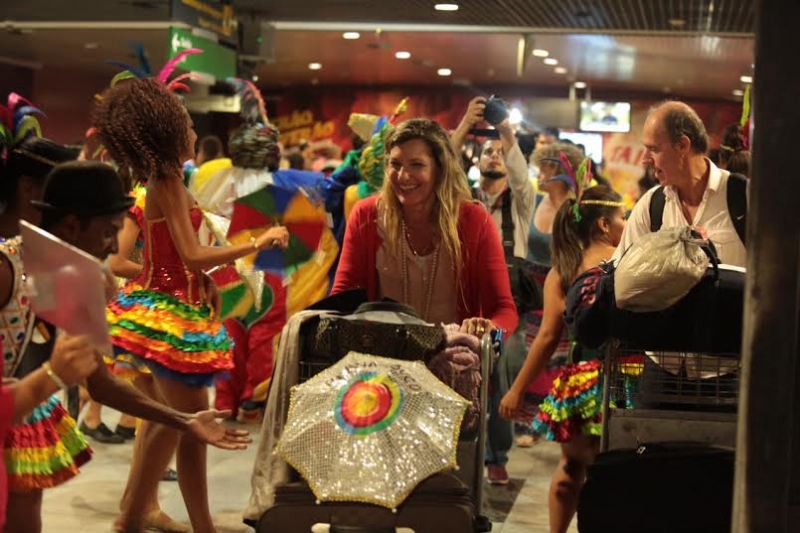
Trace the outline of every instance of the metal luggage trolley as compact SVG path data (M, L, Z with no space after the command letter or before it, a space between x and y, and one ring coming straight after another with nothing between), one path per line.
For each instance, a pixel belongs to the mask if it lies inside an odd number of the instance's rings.
M459 469L455 474L460 479L470 488L475 506L475 533L487 533L491 531L493 525L483 514L484 451L486 443L486 425L485 421L488 416L489 379L496 361L499 355L498 351L499 345L492 333L486 333L481 340L480 347L481 371L480 399L481 421L476 432L462 432L459 438L457 457ZM299 384L306 381L330 366L330 360L319 360L312 357L306 358L301 355L299 366Z
M604 365L603 404L603 417L601 451L637 448L644 442L691 441L735 448L740 362L739 354L724 353L704 354L652 351L614 341L606 349Z

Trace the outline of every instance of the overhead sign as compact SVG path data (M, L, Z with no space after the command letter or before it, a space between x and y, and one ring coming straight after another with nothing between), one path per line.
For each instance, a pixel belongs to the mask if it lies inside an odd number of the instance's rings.
M171 27L169 36L170 42L168 60L184 50L192 48L202 49L203 53L190 55L184 58L178 66L183 69L206 74L221 79L235 76L237 64L236 52L230 48L208 39L192 34L191 31L179 28Z
M213 32L226 40L236 40L236 26L237 22L231 5L225 4L218 0L171 0L171 20L183 22L191 26Z

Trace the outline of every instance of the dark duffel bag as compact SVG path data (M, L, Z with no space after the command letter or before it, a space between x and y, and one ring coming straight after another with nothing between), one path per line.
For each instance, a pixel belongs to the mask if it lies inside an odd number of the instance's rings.
M739 354L741 349L745 273L720 266L710 266L698 284L684 297L668 309L656 312L635 312L617 309L614 297L614 267L607 264L582 273L567 292L565 320L570 334L585 347L597 348L612 337L625 343L626 348L656 351L691 352L705 352L721 354Z
M652 313L637 313L615 309L611 318L611 334L626 344L626 348L640 348L654 351L703 352L722 354L739 354L741 350L745 273L730 269L709 267L702 279L687 295L671 307L663 311Z
M276 487L275 504L263 514L256 527L256 533L308 533L313 525L320 523L333 525L332 531L349 531L363 533L384 532L400 527L411 528L417 533L438 533L443 532L472 533L476 530L474 505L468 487L451 474L435 474L419 484L395 512L387 508L374 505L351 502L316 503L315 496L305 482L291 483Z
M304 346L304 358L311 357L316 360L327 359L331 365L351 351L404 360L419 360L427 362L445 347L446 337L443 327L426 324L419 319L414 309L399 303L386 301L366 303L359 306L355 313L348 315L323 315L317 320L310 321L301 330Z
M599 454L588 470L587 479L580 496L577 513L578 533L730 533L731 526L734 468L734 451L697 443L660 443L641 446L638 450L617 450Z
M424 362L438 378L472 403L462 422L462 438L471 438L480 418L479 386L480 382L480 363L467 367L461 362L451 361L446 353L443 358L432 359L444 350L448 342L444 327L427 324L420 320L413 308L393 301L363 303L350 315L322 315L306 322L301 328L302 350L300 374L301 380L307 379L335 363L351 351L402 360Z

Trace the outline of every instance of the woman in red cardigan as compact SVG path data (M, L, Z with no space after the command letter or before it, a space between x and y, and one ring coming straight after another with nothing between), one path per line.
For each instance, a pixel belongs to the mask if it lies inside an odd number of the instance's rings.
M487 210L472 199L459 158L450 143L448 135L438 123L427 119L412 119L399 124L385 142L387 164L386 177L380 194L358 202L349 218L332 294L355 288L365 288L371 300L390 298L415 307L423 320L432 323L461 323L463 331L479 336L494 328L513 332L517 323L517 312L511 295L508 273L498 232Z

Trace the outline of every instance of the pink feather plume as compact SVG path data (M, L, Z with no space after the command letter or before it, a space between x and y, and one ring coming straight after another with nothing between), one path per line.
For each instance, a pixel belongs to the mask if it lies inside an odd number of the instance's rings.
M169 78L182 60L186 57L190 55L201 53L204 52L200 49L192 48L191 49L183 50L165 64L159 73L157 77L162 83L166 83Z

